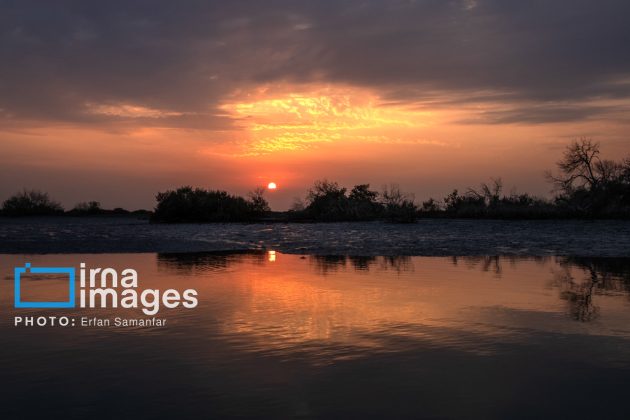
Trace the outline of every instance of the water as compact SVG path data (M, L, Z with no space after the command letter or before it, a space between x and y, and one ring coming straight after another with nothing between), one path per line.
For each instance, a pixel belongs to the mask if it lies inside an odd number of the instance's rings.
M3 418L39 417L126 418L241 416L287 418L369 417L466 418L627 418L627 391L630 378L630 258L513 257L347 257L296 255L262 251L256 252L207 254L132 254L0 255L0 304L5 315L0 320L2 389L0 405ZM13 268L27 262L37 266L73 266L135 268L140 275L140 288L197 289L200 305L194 309L161 309L157 316L168 323L162 327L13 327L13 316L64 314L74 317L145 318L140 310L116 309L37 310L12 308ZM63 279L24 279L23 288L41 296L62 294Z
M287 253L330 255L414 255L435 256L466 255L510 255L533 256L554 255L630 257L630 221L608 220L589 221L579 220L559 220L525 221L426 219L414 224L395 224L378 222L302 224L298 223L244 224L196 224L158 225L128 217L58 217L17 219L0 218L0 253L20 254L29 253L46 253L161 252L194 252L272 249Z

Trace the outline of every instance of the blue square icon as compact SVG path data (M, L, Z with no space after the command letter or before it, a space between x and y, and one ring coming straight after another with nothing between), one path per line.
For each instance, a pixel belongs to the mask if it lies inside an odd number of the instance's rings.
M75 308L75 267L31 267L31 263L26 263L24 267L14 267L14 304L15 308ZM24 273L41 274L67 274L69 282L69 297L67 301L53 301L25 302L21 300L21 278Z

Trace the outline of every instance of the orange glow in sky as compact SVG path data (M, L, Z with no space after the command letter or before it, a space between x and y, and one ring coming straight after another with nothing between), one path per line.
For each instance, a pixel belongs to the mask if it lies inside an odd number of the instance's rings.
M414 103L391 101L375 90L351 86L281 83L236 91L221 104L223 122L220 127L191 128L177 118L195 118L200 122L211 116L178 114L173 111L128 104L88 105L89 114L117 119L89 124L49 124L44 122L0 129L1 154L0 163L4 169L0 198L5 198L21 187L43 189L69 207L81 201L100 200L105 207L152 208L156 192L188 185L224 190L244 196L258 185L266 185L271 194L267 196L273 210L286 210L298 199L303 199L314 180L326 178L347 187L367 182L376 190L389 183L397 183L420 201L432 197L441 199L455 187L461 191L493 177L503 177L506 188L543 195L548 194L550 189L543 176L545 170L552 169L566 144L583 133L600 133L595 138L604 141L603 151L607 156L625 155L626 123L593 119L552 124L502 123L483 122L483 116L501 111L505 107L500 103L458 104L459 97L443 95L428 101ZM606 104L620 108L621 104Z
M429 124L432 120L433 112L397 105L386 105L375 93L365 89L345 87L325 86L304 87L298 86L266 86L257 89L234 102L226 103L222 108L236 118L239 126L247 132L249 137L244 154L257 155L278 152L308 150L323 144L355 141L374 142L399 142L418 141L409 138L410 133Z

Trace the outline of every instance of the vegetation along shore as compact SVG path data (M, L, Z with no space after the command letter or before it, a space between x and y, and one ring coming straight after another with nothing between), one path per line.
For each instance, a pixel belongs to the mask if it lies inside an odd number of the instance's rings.
M120 208L109 210L102 209L98 201L80 203L70 210L66 210L44 192L33 190L24 190L5 200L0 211L0 215L9 217L53 215L65 216L130 215L150 218L154 223L253 222L266 221L323 222L384 220L401 223L408 223L424 217L522 219L566 218L630 218L630 157L617 161L601 159L599 144L589 139L582 139L569 145L558 163L556 173L549 172L544 175L553 187L554 195L550 200L525 193L504 194L502 180L498 178L462 192L455 189L441 200L431 198L418 204L412 195L404 192L395 184L385 187L380 191L372 190L369 184L359 184L349 189L327 179L316 181L308 191L304 200L297 200L288 212L273 212L264 196L265 188L256 188L244 198L224 191L185 187L158 193L156 197L157 204L153 211L142 210L130 211Z

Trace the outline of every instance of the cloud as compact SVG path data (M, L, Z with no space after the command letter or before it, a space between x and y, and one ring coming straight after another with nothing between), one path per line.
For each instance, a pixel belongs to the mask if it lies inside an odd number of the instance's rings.
M317 1L186 2L176 4L165 0L145 2L110 1L98 2L0 1L0 125L23 120L105 124L136 118L145 123L182 127L191 124L197 129L222 130L236 123L220 108L229 97L268 83L320 83L348 85L371 89L384 98L407 103L438 102L445 104L455 96L461 104L484 100L478 92L503 100L511 110L487 116L496 123L521 122L571 121L590 115L604 115L608 110L582 104L596 98L627 100L630 96L630 50L626 47L630 41L630 3L625 0L523 0ZM94 104L152 110L148 113L94 112ZM549 113L540 105L517 110L519 103L545 104L553 101L571 104ZM170 113L156 118L155 112Z
M573 122L581 122L595 118L606 118L610 117L627 118L630 114L630 110L626 107L601 106L585 104L581 105L545 104L531 104L529 105L519 105L509 109L499 109L483 110L478 112L467 118L460 120L459 123L466 124L511 124L515 123L530 124L539 124Z
M174 116L180 116L184 115L183 113L149 108L130 104L119 104L115 105L105 104L85 104L91 113L99 115L113 116L131 118L162 118Z

